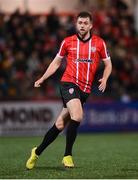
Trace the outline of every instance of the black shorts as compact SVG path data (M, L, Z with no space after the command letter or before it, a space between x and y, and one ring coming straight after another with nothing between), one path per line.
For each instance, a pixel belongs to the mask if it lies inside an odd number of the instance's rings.
M60 89L60 91L63 103L63 105L66 109L66 103L70 101L72 99L76 98L80 99L82 105L85 103L89 95L89 94L84 92L81 90L80 89L76 84L69 82L61 82Z

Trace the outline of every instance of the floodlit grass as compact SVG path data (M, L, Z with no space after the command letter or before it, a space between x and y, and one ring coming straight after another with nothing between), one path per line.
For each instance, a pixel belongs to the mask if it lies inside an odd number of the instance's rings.
M75 145L74 146L74 151L73 155L75 164L75 169L65 169L61 163L64 152L65 140L64 135L59 136L53 144L49 146L47 150L42 154L37 163L37 166L32 170L26 170L25 165L26 161L29 157L31 148L37 145L41 142L42 137L0 137L0 178L2 179L6 178L19 179L50 179L58 178L71 179L83 178L85 179L89 178L93 179L98 178L98 179L103 178L130 178L138 178L138 133L130 133L126 134L122 133L123 134L79 134Z

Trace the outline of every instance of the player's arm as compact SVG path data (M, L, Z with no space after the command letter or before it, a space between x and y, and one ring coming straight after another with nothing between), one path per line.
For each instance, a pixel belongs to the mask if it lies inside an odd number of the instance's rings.
M110 75L112 70L112 66L111 59L107 58L109 59L106 59L103 61L105 66L104 68L103 77L98 81L100 82L99 89L100 91L104 92L106 88L106 84L108 79Z
M56 72L58 68L59 68L61 64L62 58L57 55L54 59L50 64L46 71L45 72L40 79L39 79L35 82L34 87L40 87L43 82Z

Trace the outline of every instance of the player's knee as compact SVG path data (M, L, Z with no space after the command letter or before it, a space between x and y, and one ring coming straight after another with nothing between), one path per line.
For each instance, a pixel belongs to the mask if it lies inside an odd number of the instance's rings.
M57 122L55 123L56 127L60 130L63 130L64 128L64 123L62 122Z
M79 113L79 114L72 115L71 118L72 119L76 121L81 122L83 118L83 113Z

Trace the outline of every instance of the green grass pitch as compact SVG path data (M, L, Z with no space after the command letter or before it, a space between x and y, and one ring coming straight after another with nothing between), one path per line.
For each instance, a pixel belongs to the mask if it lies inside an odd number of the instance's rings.
M94 179L98 178L99 179L104 178L109 179L113 178L116 179L127 178L129 179L134 178L138 178L138 133L132 133L106 134L102 133L100 134L79 134L75 144L73 153L74 157L74 161L76 166L74 169L66 169L62 166L61 162L64 152L65 139L64 135L60 135L53 144L49 146L47 150L42 154L37 163L37 166L32 170L26 170L25 165L27 159L30 154L30 150L34 145L38 145L41 141L42 137L0 137L0 179L38 179L61 179L59 178L66 179L81 179L81 178L85 179L89 178Z

